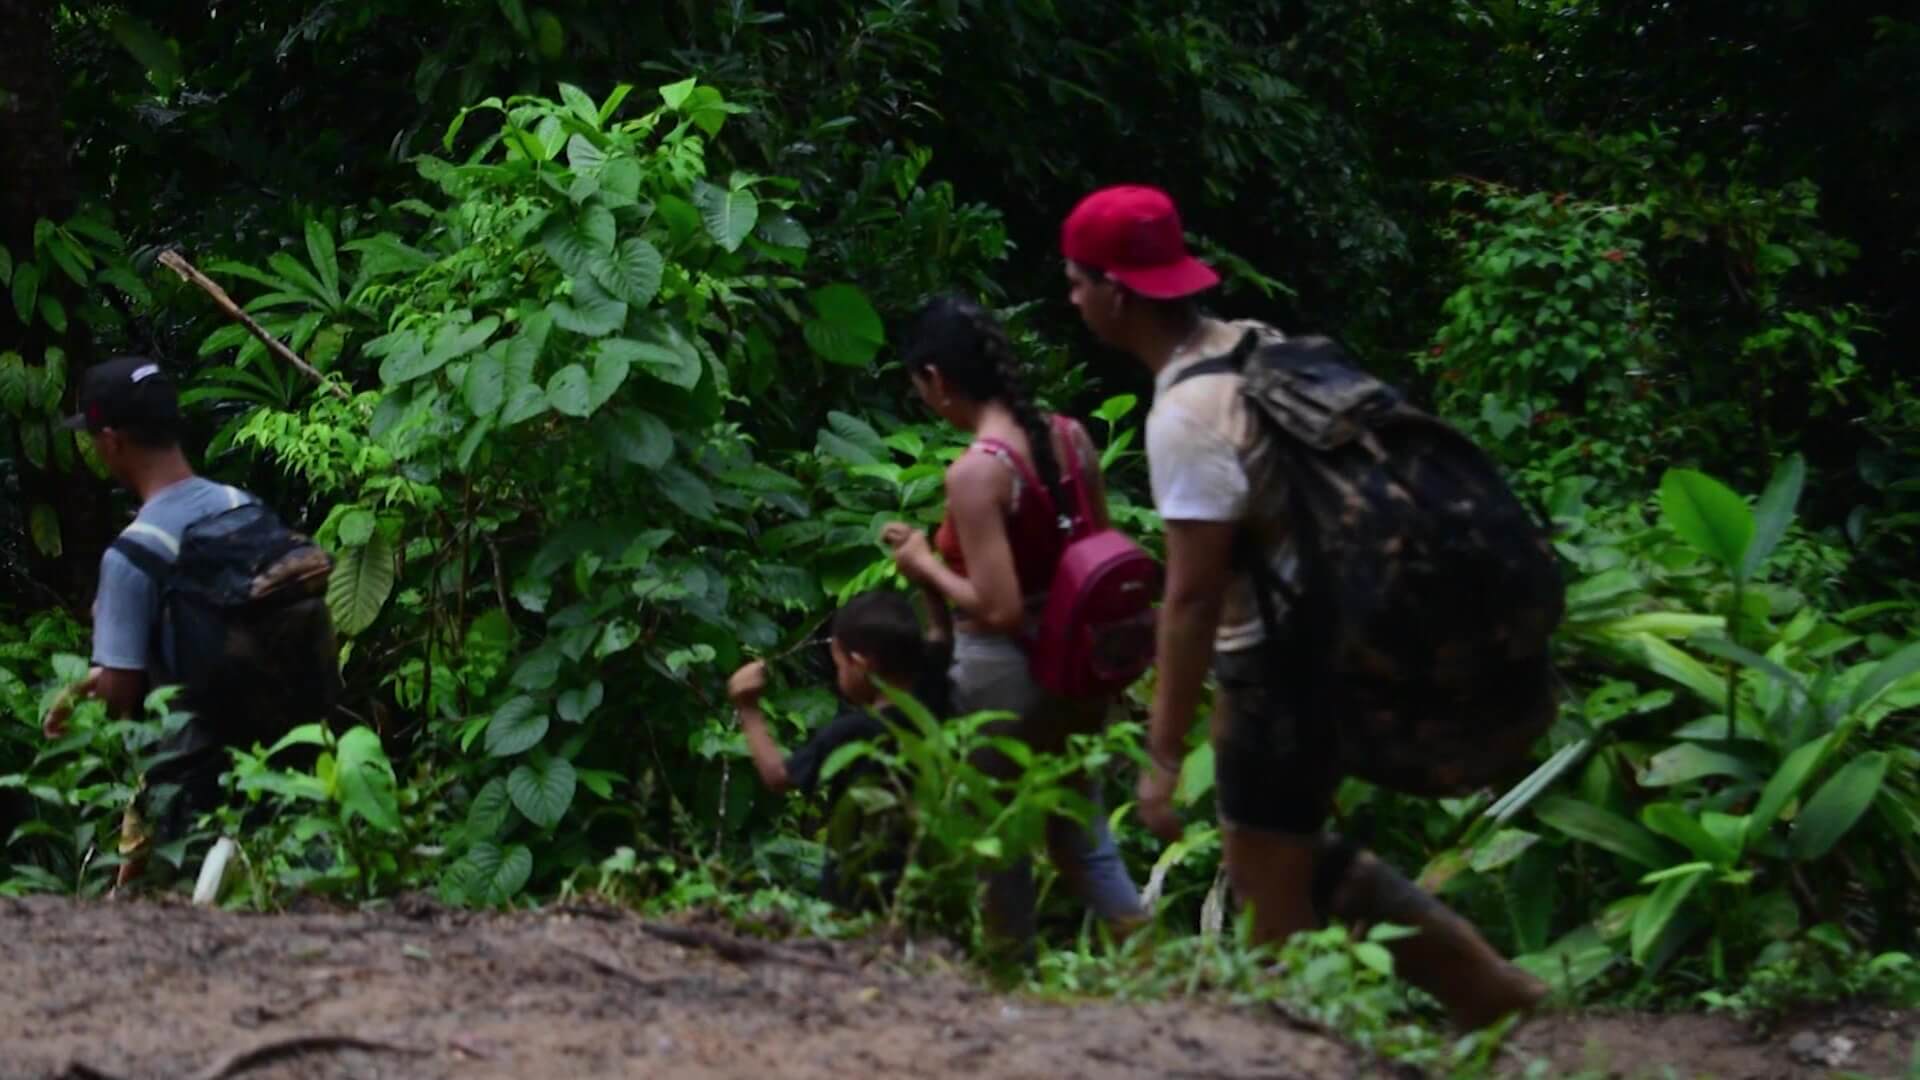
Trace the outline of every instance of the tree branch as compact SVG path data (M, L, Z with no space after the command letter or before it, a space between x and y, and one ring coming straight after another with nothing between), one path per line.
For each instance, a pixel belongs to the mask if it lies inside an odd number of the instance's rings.
M320 372L271 335L255 320L238 306L224 290L176 251L168 250L158 255L158 260L182 278L208 294L218 308L245 328L274 354L343 400L351 400L351 395L342 387L326 380Z

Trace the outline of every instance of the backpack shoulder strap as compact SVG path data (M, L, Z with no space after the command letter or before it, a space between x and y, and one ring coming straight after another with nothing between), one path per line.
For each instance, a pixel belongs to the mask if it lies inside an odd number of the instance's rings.
M1071 492L1079 515L1078 526L1069 531L1076 537L1089 533L1093 528L1094 516L1089 485L1084 474L1090 466L1081 458L1073 419L1057 413L1052 416L1051 429L1066 450L1062 471L1063 486ZM1097 462L1090 467L1098 468Z
M1032 492L1038 492L1038 498L1044 500L1048 509L1054 509L1052 497L1045 484L1029 460L1003 440L989 436L976 439L969 448L988 452L999 456L1012 465L1024 485Z
M1195 363L1179 373L1169 384L1170 388L1195 377L1241 373L1248 358L1259 345L1259 331L1250 328L1229 352L1213 356Z
M1176 386L1192 378L1205 376L1239 374L1239 366L1234 363L1230 355L1218 355L1195 363L1179 373L1169 384L1169 388Z
M110 549L118 553L136 568L158 584L164 584L171 575L172 565L151 549L133 542L123 535L110 542ZM164 536L159 530L153 528L152 532ZM128 532L141 526L130 526Z

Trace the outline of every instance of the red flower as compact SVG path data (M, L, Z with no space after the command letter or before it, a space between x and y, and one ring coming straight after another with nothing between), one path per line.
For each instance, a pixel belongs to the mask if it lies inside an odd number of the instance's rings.
M1604 253L1602 257L1610 262L1618 263L1624 260L1625 254L1621 249L1615 248Z

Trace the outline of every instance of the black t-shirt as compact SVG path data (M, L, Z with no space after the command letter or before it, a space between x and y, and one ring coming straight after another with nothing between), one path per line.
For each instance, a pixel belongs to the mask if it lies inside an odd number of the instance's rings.
M852 844L851 851L839 851L834 840L829 840L830 851L821 871L821 893L828 901L846 908L880 910L896 887L904 865L910 832L898 815L889 813L877 818L858 818L857 835L842 834L839 843ZM870 740L891 744L891 735L885 723L866 708L845 703L837 714L786 759L787 777L792 789L808 792L818 789L821 772L836 750L855 741ZM840 815L843 796L860 781L885 774L882 764L865 757L840 770L827 784L826 802L830 815ZM841 865L843 857L851 858L858 870L851 873ZM870 876L877 871L880 876L877 881Z
M865 708L848 703L844 705L831 721L813 733L806 742L786 758L787 779L795 790L812 792L818 784L821 771L836 750L855 741L876 739L888 735L885 724ZM856 776L873 770L876 766L872 761L860 761L837 774L832 785L836 798Z

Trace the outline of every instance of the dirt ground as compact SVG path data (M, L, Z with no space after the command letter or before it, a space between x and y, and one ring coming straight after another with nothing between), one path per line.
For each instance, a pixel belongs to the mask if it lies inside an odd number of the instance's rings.
M935 952L909 957L870 944L747 942L710 927L659 924L588 907L499 917L404 902L380 913L237 915L153 902L87 903L36 897L0 903L0 1078L214 1078L663 1077L1163 1077L1206 1078L1385 1077L1410 1075L1320 1032L1300 1028L1270 1012L1189 1003L1068 1005L988 993ZM1920 1018L1856 1012L1756 1042L1730 1022L1693 1017L1542 1017L1515 1034L1505 1069L1517 1075L1531 1059L1550 1058L1561 1072L1600 1066L1621 1076L1656 1075L1668 1063L1678 1076L1807 1077L1832 1075L1798 1063L1788 1036L1800 1035L1801 1056L1847 1050L1845 1067L1867 1076L1901 1076Z

